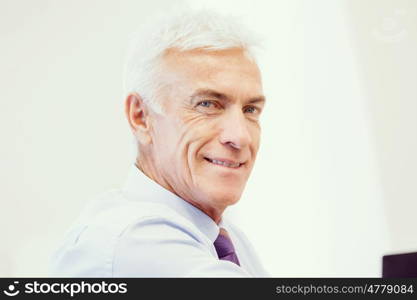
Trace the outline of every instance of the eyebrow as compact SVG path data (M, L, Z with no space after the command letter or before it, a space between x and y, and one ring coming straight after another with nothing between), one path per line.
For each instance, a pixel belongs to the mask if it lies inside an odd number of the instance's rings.
M196 98L204 96L209 97L211 97L219 99L226 101L231 101L231 97L230 97L225 94L212 89L197 89L190 97L190 103L194 102ZM247 104L264 103L266 99L263 95L259 95L261 96L252 97L244 104Z

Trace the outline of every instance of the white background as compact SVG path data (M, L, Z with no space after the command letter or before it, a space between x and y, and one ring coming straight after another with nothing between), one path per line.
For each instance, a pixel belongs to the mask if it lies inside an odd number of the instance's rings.
M320 276L381 276L381 255L396 252L417 251L416 184L417 174L417 2L402 0L231 1L189 1L192 6L206 6L239 16L264 38L265 49L260 58L268 104L262 121L263 129L262 144L257 163L241 201L228 212L249 236L271 275L283 277ZM124 181L133 158L131 134L123 113L122 72L128 34L138 28L146 15L175 6L184 5L186 1L155 0L151 1L26 1L0 0L0 157L1 161L0 220L0 276L47 276L47 261L51 251L88 199L108 189L119 187Z

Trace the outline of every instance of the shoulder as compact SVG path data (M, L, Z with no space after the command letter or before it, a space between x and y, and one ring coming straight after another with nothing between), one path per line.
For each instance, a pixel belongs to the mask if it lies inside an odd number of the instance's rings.
M145 252L150 251L153 244L161 244L175 241L180 244L192 244L197 247L208 244L207 239L196 226L168 206L148 201L131 201L126 199L120 190L112 190L96 197L89 201L79 218L71 227L65 235L61 244L55 252L51 260L51 272L52 276L93 277L112 277L114 260L121 255L125 256L130 253L130 249L141 250L144 258L146 257Z

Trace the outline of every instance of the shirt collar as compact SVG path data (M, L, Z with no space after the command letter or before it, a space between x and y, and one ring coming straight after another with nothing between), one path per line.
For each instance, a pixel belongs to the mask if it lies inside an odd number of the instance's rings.
M206 235L213 243L219 234L219 226L207 215L202 211L193 205L163 187L143 173L134 163L129 171L127 179L122 190L124 195L130 200L148 201L165 205L173 209L184 217L190 221L200 229L202 233ZM222 220L219 224L223 224Z

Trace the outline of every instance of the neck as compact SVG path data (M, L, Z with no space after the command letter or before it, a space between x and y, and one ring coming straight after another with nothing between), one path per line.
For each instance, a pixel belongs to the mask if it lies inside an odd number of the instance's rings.
M207 215L217 224L221 221L221 217L223 213L225 208L221 209L217 209L204 204L198 201L194 201L192 197L187 197L185 194L177 192L166 180L161 180L162 177L157 175L158 174L157 170L152 166L155 164L149 164L146 160L139 158L143 155L137 157L135 164L138 169L148 177L155 182L167 190L173 193L185 201L189 203L197 208Z

